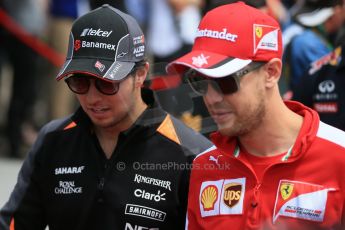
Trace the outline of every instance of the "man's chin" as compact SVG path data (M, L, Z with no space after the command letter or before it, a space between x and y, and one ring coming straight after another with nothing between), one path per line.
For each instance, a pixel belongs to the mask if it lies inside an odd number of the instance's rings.
M232 133L232 129L231 126L227 125L221 125L217 124L218 130L222 135L227 135L227 136Z

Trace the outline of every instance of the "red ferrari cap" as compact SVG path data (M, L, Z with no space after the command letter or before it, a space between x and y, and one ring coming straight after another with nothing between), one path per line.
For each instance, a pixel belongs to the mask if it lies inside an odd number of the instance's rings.
M282 39L281 30L278 22L270 16L259 10L249 6L242 2L229 4L218 7L208 12L202 19L198 28L196 38L191 52L168 64L167 69L168 73L182 73L188 69L192 68L201 73L210 77L218 78L227 76L241 69L253 61L268 61L274 58L281 58L282 54Z

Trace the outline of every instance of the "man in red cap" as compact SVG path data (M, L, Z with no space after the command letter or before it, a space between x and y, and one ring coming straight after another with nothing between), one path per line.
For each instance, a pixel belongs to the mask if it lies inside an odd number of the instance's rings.
M213 146L210 141L158 107L153 99L149 100L142 95L142 86L149 69L149 64L146 60L146 46L144 34L135 19L119 10L105 4L75 20L71 30L66 60L57 77L58 81L63 79L77 98L80 106L73 115L50 122L42 128L35 143L28 154L19 173L17 182L6 205L0 209L0 230L14 229L19 230L43 230L47 228L57 230L72 230L160 229L169 230L184 229L186 212L189 176L192 161L196 155Z
M200 23L194 45L191 52L169 64L167 70L182 73L195 92L203 96L206 105L219 130L211 136L215 146L197 157L194 161L189 190L188 209L188 229L344 229L344 212L345 195L341 189L345 187L345 182L342 178L345 173L345 133L320 121L317 112L297 102L291 101L283 101L279 92L278 83L282 68L282 48L281 31L278 24L274 19L258 10L246 5L242 1L213 9L206 14Z

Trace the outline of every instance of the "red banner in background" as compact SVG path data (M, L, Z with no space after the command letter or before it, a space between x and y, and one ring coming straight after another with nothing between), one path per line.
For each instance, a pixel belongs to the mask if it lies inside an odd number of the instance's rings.
M64 57L42 41L36 37L27 32L7 14L4 10L0 8L0 25L6 29L6 30L12 34L19 40L32 49L40 55L45 58L56 67L60 67L63 65L64 61Z

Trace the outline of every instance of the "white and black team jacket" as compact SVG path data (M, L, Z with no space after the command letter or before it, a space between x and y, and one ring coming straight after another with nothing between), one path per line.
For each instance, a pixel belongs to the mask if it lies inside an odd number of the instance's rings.
M159 108L149 108L144 112L130 129L120 134L118 143L112 157L108 160L105 156L96 137L92 131L89 120L84 112L80 109L72 116L66 119L53 121L43 127L36 142L27 157L19 173L18 181L6 205L0 210L0 229L31 230L43 230L48 225L50 230L87 229L107 230L124 229L132 230L145 229L183 229L185 220L189 177L191 163L196 154L204 151L212 145L209 140L185 126L178 120L168 115Z

